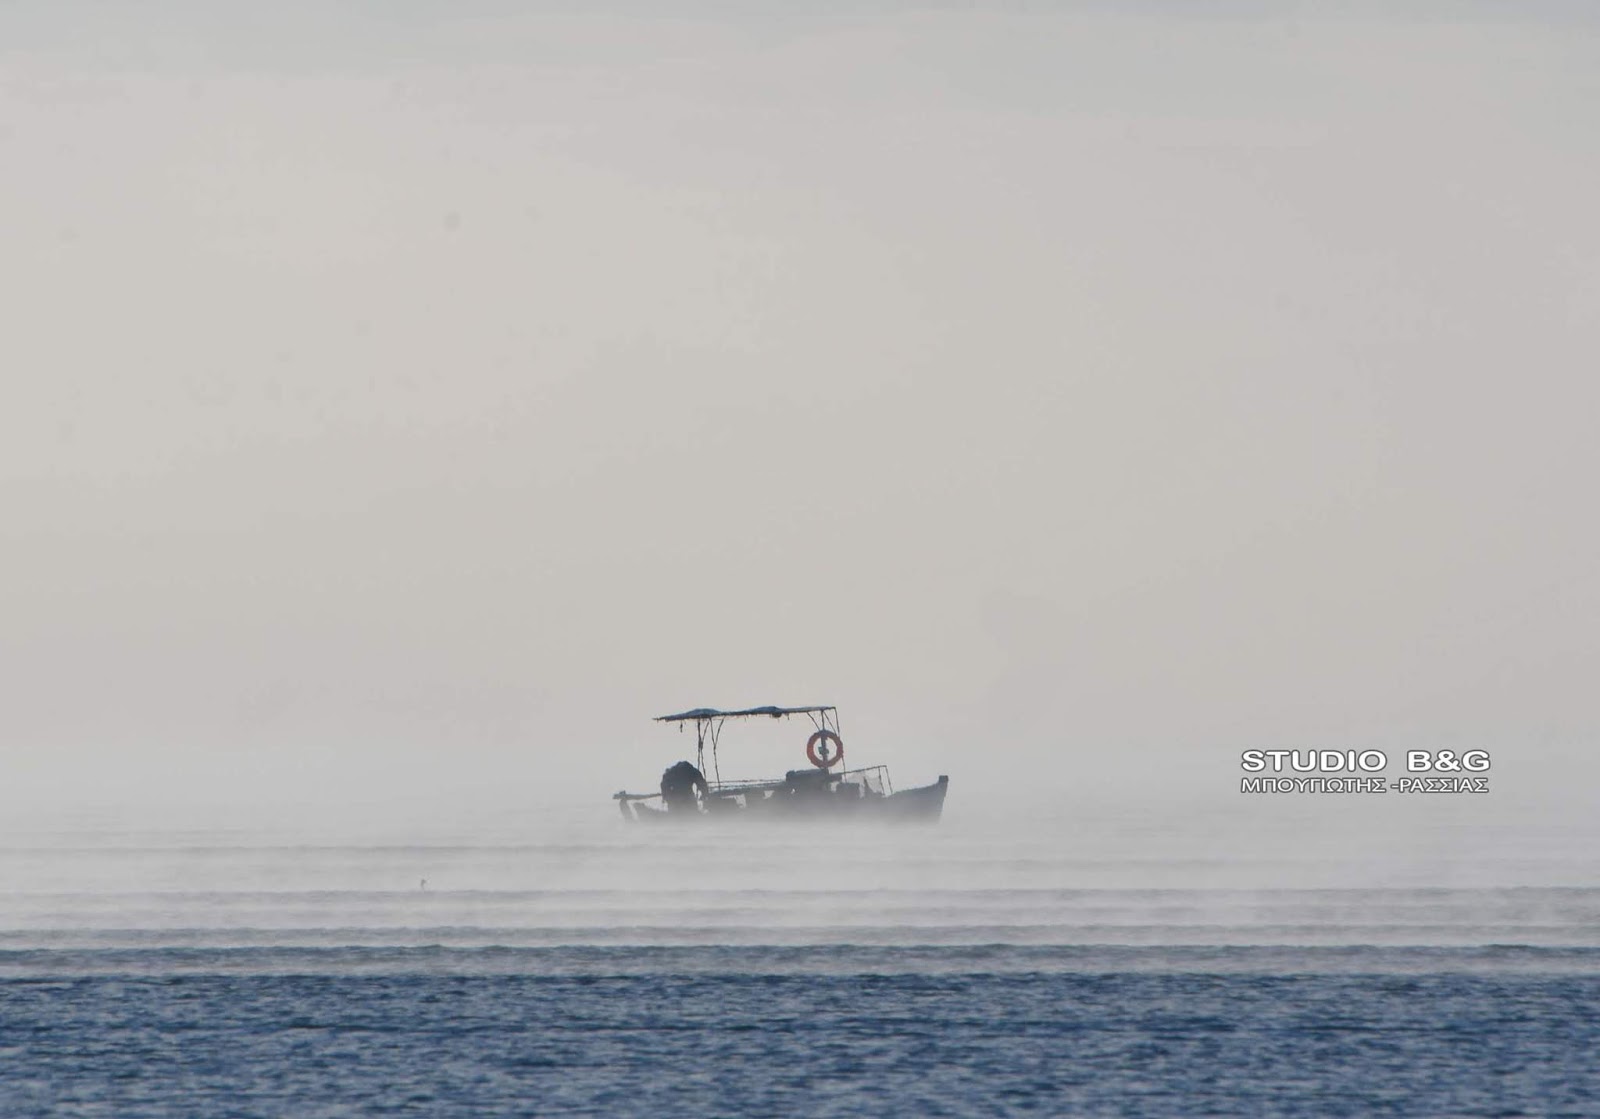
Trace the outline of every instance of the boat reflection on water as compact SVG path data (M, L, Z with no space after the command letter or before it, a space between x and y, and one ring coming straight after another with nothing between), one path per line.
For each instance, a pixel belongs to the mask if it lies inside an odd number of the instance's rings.
M711 818L801 819L844 819L935 822L940 818L949 780L941 774L934 784L894 791L885 765L848 769L835 706L776 707L771 706L730 711L702 708L656 718L658 722L695 724L697 743L696 761L678 761L662 774L659 791L642 795L621 791L613 795L625 819L641 822ZM806 716L814 727L804 749L811 768L787 771L781 779L754 781L722 781L717 757L721 730L726 720L762 717L783 718L797 715ZM710 747L711 775L707 776L706 754Z

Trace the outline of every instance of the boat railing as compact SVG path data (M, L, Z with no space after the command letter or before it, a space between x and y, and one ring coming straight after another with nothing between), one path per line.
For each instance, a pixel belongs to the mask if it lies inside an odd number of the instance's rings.
M886 765L875 766L844 770L838 773L829 773L828 777L841 783L858 784L874 795L886 796L893 792ZM734 795L745 793L769 791L784 788L788 783L787 779L768 780L726 780L709 782L713 795Z
M860 784L870 793L880 796L888 796L893 792L887 766L879 765L851 770L845 770L840 776L842 781L854 778L853 783Z
M818 778L834 783L860 785L868 795L887 796L893 793L887 766L879 765L845 770L835 773L824 771L804 771L817 773ZM713 796L732 796L749 793L773 791L787 787L790 782L786 778L777 780L735 780L713 781L708 784ZM613 799L622 802L643 801L661 799L661 792L638 794L620 791L612 795Z

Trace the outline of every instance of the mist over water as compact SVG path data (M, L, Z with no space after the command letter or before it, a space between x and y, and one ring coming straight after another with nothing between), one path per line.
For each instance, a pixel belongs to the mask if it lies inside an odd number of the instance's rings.
M620 820L606 801L484 814L475 819L374 814L371 818L125 829L86 826L7 830L0 850L1 948L9 954L47 949L458 948L813 946L846 965L857 948L1280 946L1296 947L1600 948L1600 891L1594 851L1563 828L1486 835L1464 803L1337 804L1324 811L1248 796L1230 813L1158 819L1125 803L1051 817L1042 801L1006 819L1003 804L965 803L956 781L945 821L932 827L697 822L648 826Z
M244 1114L496 1113L917 1115L1062 1114L1181 1117L1271 1110L1324 1115L1586 1113L1600 1089L1589 1055L1600 1042L1600 893L1593 852L1561 821L1541 829L1508 813L1487 830L1468 800L1349 802L1244 797L1221 813L1157 800L966 795L957 774L944 820L932 827L688 822L650 826L620 820L608 800L491 808L438 797L333 813L192 813L187 821L95 815L0 828L0 1036L17 1073L0 1079L0 1108L13 1115L153 1116L222 1109Z

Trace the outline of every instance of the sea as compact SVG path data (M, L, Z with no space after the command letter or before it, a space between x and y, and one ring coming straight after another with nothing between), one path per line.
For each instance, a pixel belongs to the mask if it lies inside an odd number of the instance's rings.
M470 1115L715 1116L1600 1116L1600 889L1593 850L1563 844L1459 860L1296 846L1292 829L1220 846L1194 821L1153 828L1147 815L1064 821L950 818L934 829L626 825L607 813L552 825L503 816L441 826L331 827L71 820L0 832L0 1115L41 1117Z

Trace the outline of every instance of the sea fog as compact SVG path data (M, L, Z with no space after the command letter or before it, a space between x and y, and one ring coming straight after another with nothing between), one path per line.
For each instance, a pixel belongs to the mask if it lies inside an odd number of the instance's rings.
M1590 1057L1600 1036L1600 890L1593 846L1568 819L1496 817L1481 797L1265 797L1226 790L1200 804L1075 795L964 798L957 773L944 821L930 827L625 822L599 791L588 804L503 806L439 797L326 811L176 810L159 819L85 810L8 821L0 841L0 1025L11 1071L0 1083L0 1109L22 1116L439 1114L710 1115L856 1115L1587 1114L1600 1089Z
M1016 946L1030 948L1191 946L1600 948L1600 855L1571 822L1484 823L1490 808L1474 795L1343 797L1219 793L1203 806L1021 795L1012 803L966 796L957 775L943 822L932 827L625 821L598 791L588 804L486 809L424 799L318 815L190 809L188 819L130 820L125 812L68 812L30 821L14 814L0 835L0 969L27 971L50 963L38 950L300 948L463 948L781 946L826 948L819 961L871 948Z

